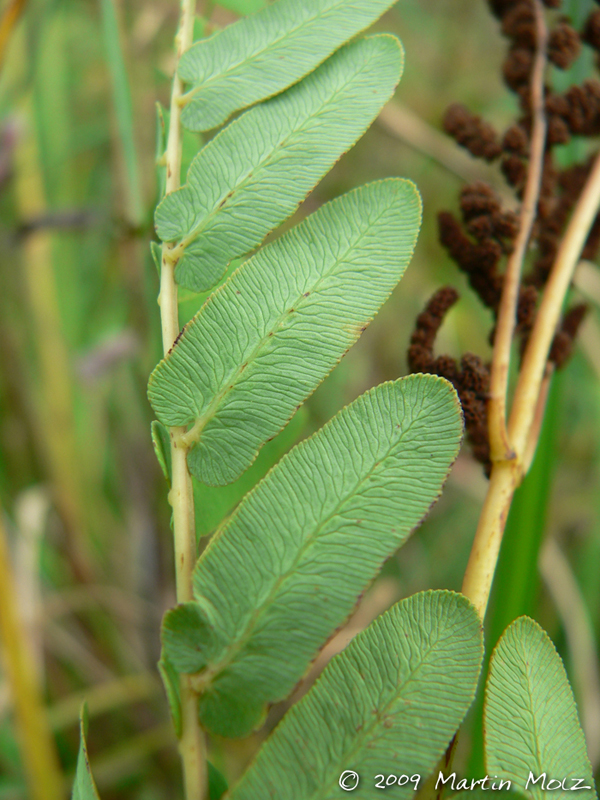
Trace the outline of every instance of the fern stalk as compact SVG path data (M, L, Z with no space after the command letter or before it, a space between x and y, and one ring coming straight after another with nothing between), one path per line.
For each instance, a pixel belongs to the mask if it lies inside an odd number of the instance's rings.
M541 186L547 129L547 123L544 105L544 81L547 63L547 52L548 33L543 10L540 0L535 0L533 7L535 11L537 46L531 81L531 104L533 115L533 123L531 141L531 153L521 215L520 229L504 275L504 284L494 339L494 353L492 361L490 395L488 406L490 447L492 461L509 459L512 455L506 428L506 407L511 349L515 329L522 267L536 215Z
M185 429L172 426L170 433L172 468L172 482L169 498L173 511L173 522L177 599L180 603L192 600L192 574L196 553L193 488L187 465L187 449L178 441ZM188 676L182 674L180 681L182 716L182 727L179 747L184 769L185 795L188 800L202 800L206 795L207 779L204 735L198 723L197 698L190 685ZM176 60L171 99L169 129L165 156L166 178L166 195L180 188L182 141L180 116L183 85L177 74L177 66L182 55L192 44L196 0L182 0L179 27L175 40L176 48ZM176 263L170 253L172 247L165 243L162 249L160 292L158 300L161 314L163 349L166 356L176 340L179 332L178 297L174 272Z
M540 416L540 396L543 399L547 359L566 295L583 248L600 207L600 156L598 156L575 209L557 255L525 353L516 388L508 426L508 439L515 457L494 463L487 494L464 578L462 590L484 618L503 533L514 492L521 482L531 460L540 426L536 421Z
M530 164L522 207L519 234L507 266L499 311L492 363L488 421L492 468L490 482L464 578L462 591L474 604L482 619L485 614L507 519L514 494L531 466L540 434L552 373L548 355L574 271L600 206L600 157L598 157L578 202L557 254L522 361L508 422L506 418L506 404L511 348L516 323L516 313L523 260L537 210L541 184L547 125L544 98L544 82L547 64L548 33L541 0L534 0L537 45L530 87L533 122Z

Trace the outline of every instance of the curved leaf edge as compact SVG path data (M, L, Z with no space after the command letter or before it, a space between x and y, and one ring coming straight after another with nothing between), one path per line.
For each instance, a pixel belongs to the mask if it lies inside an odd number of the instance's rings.
M345 406L321 428L290 449L244 497L235 509L217 527L203 553L196 562L194 574L201 568L203 558L226 532L228 526L233 523L247 501L276 470L304 449L330 425L335 418L347 411L353 404L383 387L424 381L448 389L448 395L454 402L461 429L461 435L457 440L446 474L430 504L416 523L408 532L398 550L403 546L423 522L439 499L460 450L464 433L464 421L461 405L454 387L444 378L428 374L416 373L373 387ZM194 600L189 603L179 604L165 613L161 636L165 657L177 662L174 666L186 674L197 675L204 690L211 689L206 670L212 675L217 675L227 666L227 659L210 664L210 654L189 651L186 656L174 659L171 644L176 641L171 633L181 627L184 618L193 618L196 625L210 632L212 627L199 602L201 596L196 593L194 580ZM354 613L362 595L376 580L388 556L381 560L372 578L358 593L354 607L329 635L307 663L301 680L310 670L322 647L341 630ZM261 725L269 707L284 698L278 696L266 703L261 701L258 707L244 709L249 729L255 729ZM235 733L236 738L247 733ZM210 651L210 643L206 646Z
M506 637L509 632L513 632L518 628L526 626L539 637L552 653L564 686L568 689L575 714L573 720L576 724L576 730L580 735L581 739L585 744L585 735L581 723L578 708L563 660L554 643L546 631L537 621L526 615L522 615L514 620L507 627L498 641L491 655L485 690L483 735L484 739L484 760L488 770L488 755L491 748L488 742L488 733L489 727L486 723L486 716L488 689L493 672L494 660L498 658L501 644L506 644ZM592 790L595 796L598 796L593 775L593 770L586 750L583 755L592 776ZM521 797L531 799L531 794L515 787L515 792Z
M207 546L196 562L195 571L205 554L223 533L224 529L234 521L246 499L253 495L272 473L289 460L295 452L300 452L308 446L310 442L321 434L337 416L348 410L358 400L375 392L381 387L390 386L400 383L422 381L423 379L433 384L446 385L450 390L450 396L454 399L461 423L461 436L457 443L456 450L448 468L448 472L441 485L437 495L432 501L429 507L415 527L410 530L407 540L423 522L439 499L442 493L446 482L462 446L465 431L463 410L455 388L446 378L428 373L413 373L393 380L385 381L369 389L339 409L331 419L326 422L323 426L299 442L280 458L244 497L236 507L215 529Z
M86 738L88 726L88 712L86 703L83 703L80 712L80 743L75 776L72 793L72 800L100 800L96 784L92 775L87 748Z
M179 286L197 294L209 291L218 283L232 262L239 258L247 260L261 248L267 238L278 228L294 215L314 190L323 176L323 174L296 204L286 217L267 231L260 242L248 251L231 257L224 265L220 274L214 274L208 282L202 284L198 283L193 286L181 278L179 267L185 253L185 247L182 251L175 266L175 279ZM203 146L193 159L188 169L185 184L178 189L174 193L187 191L189 187L189 177L198 159L218 146L219 139L226 132L237 126L243 116L251 111L263 102L278 97L292 87L287 87L284 91L271 96L251 107L241 115L230 122ZM400 39L392 33L379 33L362 37L362 40L383 39L392 40L399 50L400 68L398 79L392 91L392 96L402 77L405 65L405 49ZM338 154L335 164L360 141L372 124L372 121L363 132L342 152ZM159 236L156 218L166 201L170 202L167 197L163 197L156 208L154 214L156 231ZM177 238L172 240L160 240L179 247L183 239ZM155 250L156 242L151 242L153 258L157 264L160 274L160 261L156 259ZM220 206L211 211L205 219L205 223L220 211ZM190 244L203 234L201 230L190 237L188 244ZM338 50L348 46L346 42ZM235 186L234 191L238 190L240 186Z
M151 373L148 384L148 396L152 406L151 394L154 381L161 366L175 350L185 336L187 331L208 305L213 302L226 287L234 283L237 275L243 270L247 268L262 251L276 244L276 241L270 242L238 266L231 275L212 292L189 322L182 328L176 340L165 357L160 360ZM410 199L417 204L417 221L411 246L406 248L406 267L410 264L414 253L422 222L423 202L419 191L415 183L410 179L398 177L391 177L368 183L355 188L326 203L329 206L337 204L347 196L359 193L366 188L381 184L391 183L402 184L408 189L412 190ZM310 397L341 361L350 349L348 347L336 361L318 384L305 397L303 403L307 401ZM201 482L211 486L226 485L236 480L238 476L224 483L208 483L195 473L189 459L190 454L194 446L192 445L188 453L188 467L192 475ZM264 444L256 450L253 457L242 474L254 463ZM281 430L288 424L298 409L292 410L279 430ZM383 299L379 307L378 312L391 296L394 286ZM361 333L366 329L376 316L377 312L366 320ZM311 215L298 223L294 229L303 225ZM189 419L188 426L193 427L197 420ZM359 334L351 346L354 346L360 337ZM206 423L212 418L207 416Z
M249 104L240 106L232 111L218 124L210 128L200 127L191 125L186 121L188 116L185 112L186 104L183 108L181 116L181 123L184 128L193 133L203 133L210 130L214 130L227 123L235 113L242 112L283 93L300 82L317 69L329 58L347 44L357 39L376 22L386 12L382 11L380 15L363 27L357 30L354 35L343 41L336 47L330 51L320 60L314 63L311 69L279 90L266 95ZM195 46L201 46L209 39L213 39L224 32L233 25L244 22L248 18L263 14L270 6L251 12L222 29L217 31L210 36L195 40L184 54L185 57ZM192 81L179 74L179 70L182 66L183 56L178 68L178 77L188 86L193 85ZM182 97L189 96L192 91L188 90ZM388 8L394 4L394 0L390 0ZM190 103L195 98L191 96ZM286 35L291 33L287 30Z
M302 708L326 678L331 666L341 660L358 645L363 636L380 624L381 620L403 604L414 602L419 598L427 598L435 596L452 598L465 607L470 609L479 621L479 632L480 636L479 649L480 653L478 673L470 693L470 699L458 724L447 740L447 745L441 749L438 756L433 763L430 771L420 776L424 782L433 774L436 767L452 739L463 723L476 695L478 682L483 662L484 650L483 625L479 619L477 611L469 598L457 591L444 589L438 590L430 589L415 593L395 603L388 609L380 614L350 640L344 649L333 657L304 696L293 705L270 733L250 762L241 778L230 790L235 798L235 793L242 780L259 761L264 747L268 746L280 728L302 712Z
M225 125L201 147L188 166L185 183L183 184L171 194L176 194L187 188L189 184L188 178L198 159L204 154L211 151L217 145L224 134L237 127L241 119L247 115L250 111L274 98L282 95L289 90L291 85L284 90L261 100L254 105L244 110L242 114L229 122ZM365 40L380 39L388 39L393 41L398 47L400 55L400 72L397 86L404 72L406 55L403 43L394 33L378 32L358 38L350 42ZM154 213L154 217L167 198L163 197L156 206ZM172 243L179 241L179 239L165 240L159 237L161 242ZM309 75L304 75L295 85L305 79ZM151 250L158 242L150 242ZM338 50L348 46L349 42L342 45ZM306 198L310 193L311 189L306 195ZM349 150L354 145L350 145Z

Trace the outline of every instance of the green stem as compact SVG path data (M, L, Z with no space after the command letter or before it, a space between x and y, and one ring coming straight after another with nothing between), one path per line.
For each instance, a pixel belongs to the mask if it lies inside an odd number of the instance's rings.
M196 544L194 518L194 503L191 479L187 465L187 450L179 441L184 429L170 428L172 471L172 485L169 498L173 513L177 599L179 603L193 600L192 573L196 556ZM179 747L184 769L184 780L187 800L204 800L207 793L207 771L205 738L198 721L197 696L191 687L187 676L181 676L180 687L182 714L182 730ZM177 65L181 56L192 44L195 7L195 0L182 0L179 30L176 37L177 54L171 99L169 130L165 157L166 171L166 194L175 191L180 185L182 142L179 100L183 92L183 85L177 74ZM177 286L174 274L175 265L169 257L170 245L163 245L159 302L161 315L164 354L168 354L179 333Z

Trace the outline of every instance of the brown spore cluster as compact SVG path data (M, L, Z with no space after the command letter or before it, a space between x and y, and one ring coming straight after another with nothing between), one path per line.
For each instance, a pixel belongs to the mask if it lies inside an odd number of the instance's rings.
M569 142L572 136L600 136L600 80L590 78L560 94L546 85L544 97L547 131L540 196L530 242L531 263L522 283L518 300L516 333L523 353L535 320L539 299L550 274L568 221L592 168L592 159L562 169L557 164L553 148ZM475 157L498 163L507 182L521 200L528 174L532 120L530 88L538 35L533 0L487 0L510 45L501 70L506 86L519 97L520 117L502 133L460 104L450 105L443 120L444 130ZM503 287L505 262L519 231L519 215L504 209L500 198L489 185L479 181L461 189L458 215L446 210L438 214L439 240L459 268L467 277L471 288L496 319ZM459 297L453 289L445 288L436 293L417 320L408 355L410 371L435 373L453 382L463 405L467 432L475 457L490 469L487 429L487 394L489 390L489 369L475 354L467 353L460 359L434 355L435 337L446 313ZM553 20L548 32L547 59L559 69L569 69L585 45L596 49L600 65L600 8L591 13L579 33L560 11L562 0L543 0L543 5L559 12L548 16ZM548 360L560 369L573 351L573 343L587 308L582 303L567 310L555 336ZM594 259L600 247L600 216L595 221L582 254L585 259Z
M417 319L408 354L409 365L412 372L418 372L435 374L445 378L453 384L460 398L465 420L465 425L476 458L485 464L489 464L489 447L487 433L487 415L486 402L489 389L489 369L478 356L472 353L465 353L459 361L448 355L435 356L433 350L437 333L447 312L458 299L458 294L453 287L444 287L435 293Z

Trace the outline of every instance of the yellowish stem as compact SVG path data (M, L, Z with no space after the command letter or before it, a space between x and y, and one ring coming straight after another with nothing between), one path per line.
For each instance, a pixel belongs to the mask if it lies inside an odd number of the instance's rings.
M0 640L4 657L7 678L13 698L17 728L21 746L21 755L32 800L64 800L64 784L57 753L45 709L41 691L36 679L33 654L29 650L28 643L25 638L25 628L20 620L16 605L17 591L10 564L7 537L0 507Z
M517 465L513 460L495 463L490 476L490 481L462 585L462 593L469 598L475 607L481 619L484 619L506 521L514 492L519 482Z
M187 463L187 449L180 442L184 429L175 427L170 429L172 472L172 483L169 500L173 510L173 519L177 599L180 603L192 600L192 573L196 557L193 490ZM182 732L179 747L183 764L186 800L204 800L207 793L207 775L205 738L198 721L197 696L191 687L187 676L181 676L180 687L182 710ZM165 157L166 173L166 194L173 192L180 187L182 143L180 114L181 110L180 100L183 90L182 82L177 75L177 67L180 57L192 43L196 0L182 0L180 22L176 40L176 61L171 98L169 128ZM161 313L163 348L165 355L171 349L179 333L177 286L174 275L176 262L171 256L172 245L164 244L162 253L161 276L159 302Z
M208 795L208 783L205 735L199 724L198 715L198 697L191 687L189 681L189 676L183 674L180 681L180 687L182 710L182 734L179 741L179 750L184 769L185 800L204 800Z

